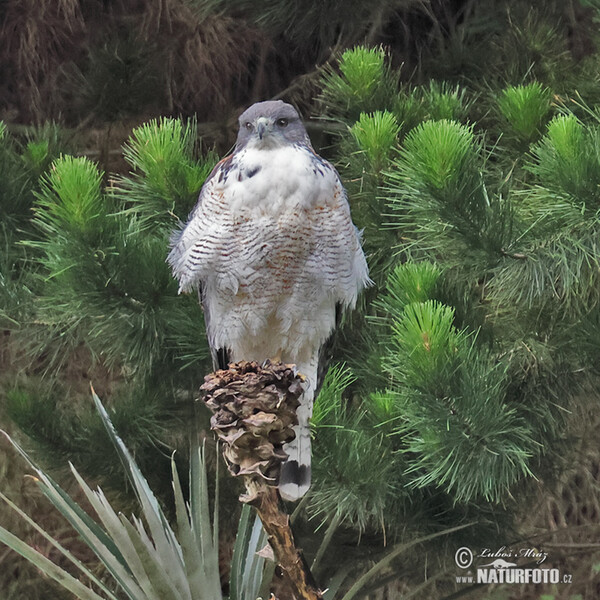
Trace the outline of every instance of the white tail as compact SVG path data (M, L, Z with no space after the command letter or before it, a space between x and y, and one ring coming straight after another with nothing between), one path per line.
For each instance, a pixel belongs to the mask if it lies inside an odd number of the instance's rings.
M287 461L282 465L278 487L282 498L289 501L296 501L306 494L310 487L311 481L311 447L310 418L312 414L314 388L309 379L308 389L300 398L300 405L297 410L298 424L293 429L297 437L289 443L284 445L283 449L288 456Z
M310 429L308 425L298 425L293 428L296 433L296 437L291 443L284 445L284 450L288 455L288 459L282 466L280 475L279 488L280 494L283 499L290 501L296 501L306 494L310 487L311 479L311 450Z

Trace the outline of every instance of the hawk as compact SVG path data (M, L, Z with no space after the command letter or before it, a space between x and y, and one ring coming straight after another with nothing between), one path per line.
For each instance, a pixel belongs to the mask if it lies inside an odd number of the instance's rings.
M332 333L340 309L353 308L362 289L369 284L368 269L359 234L352 221L346 194L335 168L314 152L304 126L295 108L281 101L267 101L254 104L239 117L239 131L234 151L218 163L202 187L198 202L184 228L173 236L168 261L183 293L198 289L204 311L208 340L216 368L226 368L229 361L252 360L261 363L267 359L295 364L299 372L306 377L293 441L284 447L288 457L280 472L279 489L283 498L294 501L304 495L310 487L310 464L311 458L309 421L319 377L322 348Z

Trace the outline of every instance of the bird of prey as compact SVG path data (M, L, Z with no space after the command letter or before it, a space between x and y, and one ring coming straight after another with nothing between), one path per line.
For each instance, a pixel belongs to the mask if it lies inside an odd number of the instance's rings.
M184 228L173 236L168 260L183 292L199 290L204 312L208 338L216 368L227 368L227 363L248 360L261 363L267 359L296 364L298 371L306 377L293 441L284 447L288 457L280 472L279 487L282 498L294 501L304 495L310 486L310 436L309 421L318 380L321 349L332 333L340 309L353 308L362 289L369 284L368 269L358 232L352 221L346 194L335 168L314 152L303 123L294 107L281 101L268 101L253 104L239 118L239 131L234 151L218 163L203 185L198 202Z

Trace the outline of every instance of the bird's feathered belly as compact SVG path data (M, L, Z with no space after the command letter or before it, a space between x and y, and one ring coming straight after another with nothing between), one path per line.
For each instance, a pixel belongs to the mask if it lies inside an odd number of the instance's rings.
M298 364L314 361L319 349L335 326L335 303L352 306L368 278L366 265L343 188L333 167L306 148L291 146L270 151L244 150L223 161L203 189L199 203L188 224L175 244L169 260L180 280L182 289L191 289L196 283L201 286L209 340L212 348L228 348L233 359L262 360L275 357Z
M292 362L304 362L325 341L335 324L335 291L328 287L322 277L324 268L319 242L313 235L311 218L303 211L295 210L273 218L263 215L256 219L250 219L237 228L236 243L205 280L203 286L206 311L209 315L209 336L213 345L230 349L235 360L243 358L258 360L275 357Z

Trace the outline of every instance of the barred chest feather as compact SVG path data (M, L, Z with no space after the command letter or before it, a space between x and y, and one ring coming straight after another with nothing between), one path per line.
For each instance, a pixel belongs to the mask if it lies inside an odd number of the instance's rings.
M366 264L355 227L352 223L345 193L335 170L306 147L290 145L269 150L245 148L223 163L203 190L199 204L174 248L180 254L171 260L181 273L179 281L198 282L201 286L210 344L214 347L230 349L234 359L262 360L275 356L294 363L314 362L316 352L335 326L335 303L353 306L357 295L368 280Z

